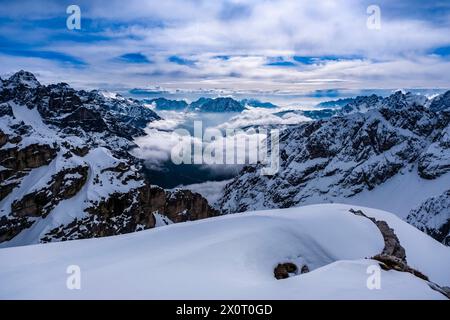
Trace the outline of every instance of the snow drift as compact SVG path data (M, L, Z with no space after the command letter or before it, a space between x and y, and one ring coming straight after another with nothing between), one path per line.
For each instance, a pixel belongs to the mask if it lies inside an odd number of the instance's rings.
M387 222L394 230L406 252L409 265L424 273L434 282L442 286L450 286L450 249L391 214L380 210L344 205L330 204L271 210L223 216L199 221L182 223L136 233L103 238L80 240L0 249L0 298L63 299L137 298L142 299L364 299L445 299L444 295L430 288L427 282L409 273L394 271L381 271L381 288L372 290L367 287L367 268L378 263L368 258L380 253L384 245L383 237L375 225L368 219L349 213L350 208L361 209L368 216ZM276 281L272 272L278 263L288 261L307 264L311 272ZM67 277L66 270L69 265L79 265L81 272L81 290L69 290L66 286Z

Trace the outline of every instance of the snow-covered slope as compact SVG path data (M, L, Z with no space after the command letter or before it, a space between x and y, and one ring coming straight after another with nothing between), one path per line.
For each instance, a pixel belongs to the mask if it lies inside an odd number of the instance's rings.
M346 105L344 105L340 111L340 114L343 115L356 112L366 112L369 110L377 108L379 109L383 108L400 109L411 106L427 106L430 102L426 96L422 95L415 94L410 92L404 93L400 91L396 91L395 93L385 98L376 95L364 96L359 96L355 98L350 100Z
M369 258L384 250L383 236L374 224L368 219L349 212L352 207L346 205L317 205L304 207L245 213L168 226L120 236L0 249L0 299L22 298L93 299L97 298L206 299L435 299L446 299L443 294L430 288L428 282L407 272L381 270L380 289L367 288L368 266L378 266L378 262ZM386 221L397 235L401 245L405 248L408 264L423 273L441 287L450 285L450 248L446 247L389 213L372 209L353 207L364 211L367 216ZM307 265L310 272L279 280L274 279L274 269L278 263L293 262L299 265ZM66 271L69 265L76 265L80 267L81 290L68 290L66 284L68 275Z
M142 134L146 124L161 118L138 101L99 91L77 91L62 83L43 87L30 72L21 71L6 80L1 80L0 97L0 247L119 234L155 227L155 214L169 215L168 219L176 222L210 216L214 213L200 195L186 191L168 192L147 182L141 172L142 164L127 152L134 147L133 137ZM186 210L186 214L181 217L177 214Z
M280 169L273 177L260 175L259 166L246 167L237 178L225 187L223 197L216 205L226 213L239 212L269 208L284 208L302 204L337 202L365 205L387 210L405 218L414 209L418 208L431 197L443 194L450 187L450 111L441 108L436 112L421 104L423 97L398 92L384 99L374 96L354 99L360 102L359 107L348 114L334 117L330 119L308 122L286 128L280 135ZM435 212L429 214L442 214L438 228L448 232L450 221L449 210L445 207L441 213ZM408 220L414 224L413 217Z
M450 246L450 189L437 196L431 197L420 205L420 206L411 211L406 220L421 230L433 236L434 238L443 243Z

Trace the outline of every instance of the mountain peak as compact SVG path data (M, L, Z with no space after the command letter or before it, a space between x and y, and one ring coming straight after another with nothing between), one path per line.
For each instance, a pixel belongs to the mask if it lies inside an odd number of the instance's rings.
M450 110L450 90L449 90L444 93L436 97L431 101L430 108L432 111L436 111Z
M41 85L34 75L30 72L22 70L21 70L12 75L8 80L9 82L14 84L17 85L21 84L29 88L35 88Z

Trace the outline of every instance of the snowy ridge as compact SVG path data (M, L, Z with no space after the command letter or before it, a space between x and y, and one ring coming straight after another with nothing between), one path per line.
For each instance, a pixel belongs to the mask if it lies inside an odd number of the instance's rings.
M426 233L431 234L436 239L449 246L450 246L450 190L448 190L437 196L433 196L425 201L418 207L412 210L407 217L407 221Z
M381 270L381 289L371 291L367 286L367 267L379 263L368 258L383 250L383 238L374 224L367 219L350 213L351 208L363 210L368 216L385 221L393 228L406 252L409 263L440 286L449 286L450 248L446 247L389 213L377 210L343 205L316 205L304 207L244 213L173 225L131 234L99 239L92 239L52 244L0 249L0 298L67 299L111 298L164 299L392 299L447 299L443 294L430 288L429 283L409 273L391 270L387 271ZM300 260L307 264L311 272L279 280L274 279L273 270L277 263ZM81 269L81 290L67 290L65 286L67 265L78 264Z

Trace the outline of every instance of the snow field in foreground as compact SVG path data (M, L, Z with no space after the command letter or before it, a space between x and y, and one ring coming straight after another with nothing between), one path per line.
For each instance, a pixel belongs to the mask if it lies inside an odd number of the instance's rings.
M377 262L366 259L382 251L384 244L382 236L376 226L368 219L351 214L349 208L360 209L367 215L387 222L395 231L405 249L409 265L423 272L433 281L442 286L450 286L450 248L444 246L390 213L372 209L338 204L326 204L295 208L250 212L173 225L120 236L0 249L0 299L19 298L93 299L106 298L169 299L315 299L444 299L443 295L429 288L426 282L410 274L393 271L381 271L381 289L369 290L366 284L368 279L367 268ZM274 268L279 262L304 261L312 272L277 281L273 275ZM65 284L69 275L65 272L70 265L79 265L81 272L81 290L69 290Z

